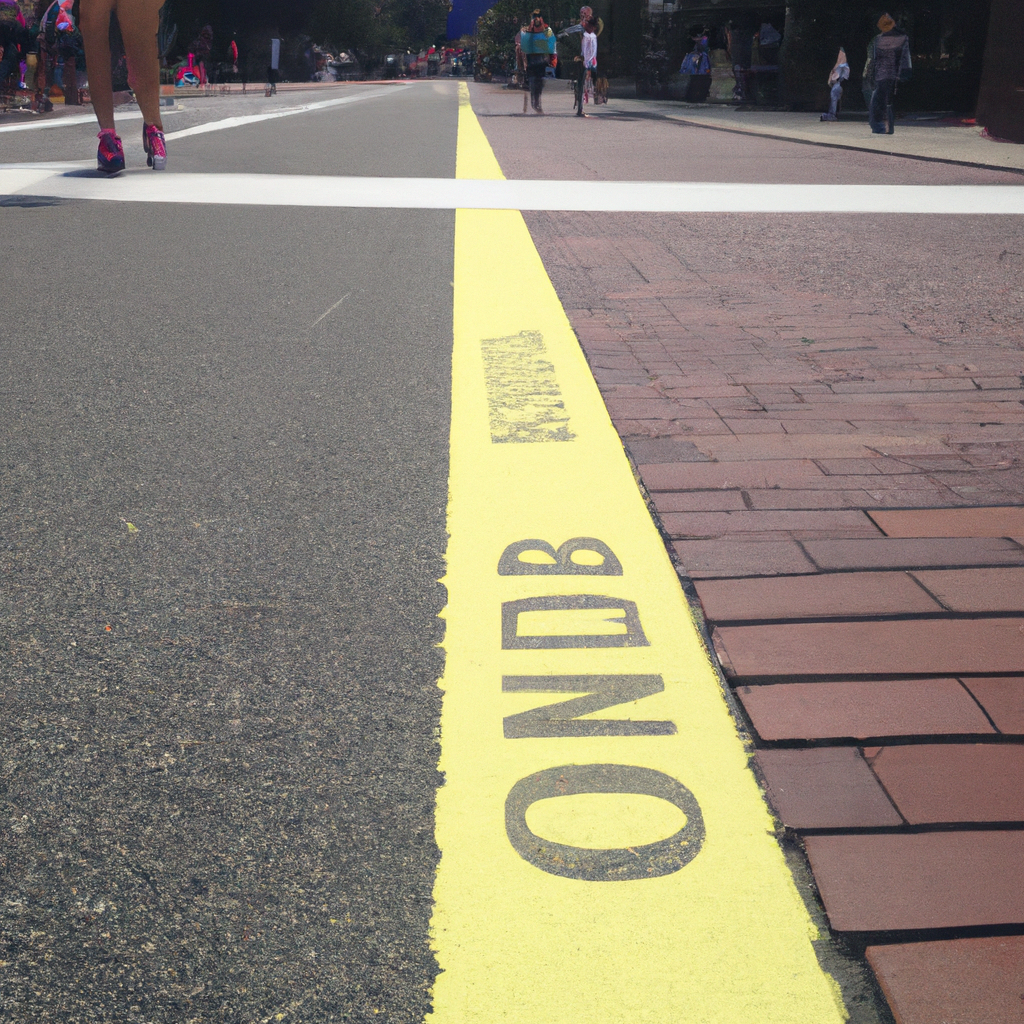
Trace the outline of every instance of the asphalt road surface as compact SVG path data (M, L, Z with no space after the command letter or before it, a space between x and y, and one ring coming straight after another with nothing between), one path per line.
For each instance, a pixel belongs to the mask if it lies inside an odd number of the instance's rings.
M24 200L0 210L5 236L24 248L5 270L0 473L1 656L4 715L0 936L0 1016L6 1021L151 1021L364 1020L422 1021L437 968L426 941L437 852L433 838L442 624L450 385L452 212L167 206ZM173 169L453 175L457 110L449 90L428 88L170 143ZM86 125L0 136L4 161L91 159L95 129Z
M544 266L515 211L316 205L311 178L388 177L392 196L435 194L418 178L799 183L818 192L842 185L1019 185L1019 176L736 137L646 118L571 118L569 93L551 88L544 118L522 118L517 94L474 87L472 112L451 81L193 101L167 117L169 171L145 173L137 118L123 121L129 174L93 182L94 124L73 119L51 128L0 133L0 185L40 173L9 165L52 164L68 177L0 197L6 252L0 354L0 684L4 714L0 755L0 1019L8 1022L415 1022L573 1022L704 1019L823 1023L838 1012L807 937L814 930L771 836L771 825L673 573L554 291L585 309L558 246L586 234L599 268L604 236L666 237L701 260L839 290L913 281L932 260L936 317L988 308L1010 329L1021 217L906 218L909 235L877 237L875 215L535 212L526 215ZM649 846L597 836L584 870L537 850L533 805L580 797L637 797L660 806ZM536 583L534 566L572 540L588 556L563 576L603 575L622 618L600 620L578 580ZM238 203L199 201L183 173L237 175ZM580 692L598 718L538 709L537 692ZM948 256L965 235L993 266L972 282ZM133 189L156 181L152 202L75 199L75 189ZM574 635L541 619L553 609L578 615ZM856 1021L886 1019L862 990ZM282 175L269 202L252 175Z

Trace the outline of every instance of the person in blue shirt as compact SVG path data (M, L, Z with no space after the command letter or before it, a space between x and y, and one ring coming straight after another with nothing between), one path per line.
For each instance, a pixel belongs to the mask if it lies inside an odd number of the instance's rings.
M529 83L532 109L539 114L543 114L541 99L547 67L556 65L556 37L547 25L539 9L533 11L529 25L520 33L520 46L526 61L526 71Z

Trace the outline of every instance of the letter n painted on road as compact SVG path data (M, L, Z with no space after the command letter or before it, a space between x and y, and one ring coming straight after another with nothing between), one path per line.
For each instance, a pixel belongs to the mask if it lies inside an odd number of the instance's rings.
M507 716L504 720L504 734L507 739L515 738L654 735L672 735L677 731L674 723L666 721L639 721L612 719L579 719L581 715L590 714L627 701L635 701L664 691L664 681L659 675L631 675L553 676L505 676L501 687L504 692L581 692L587 695Z
M456 213L453 382L444 691L436 833L441 853L431 937L441 971L434 986L431 1024L838 1024L845 1016L811 946L815 932L773 834L773 825L660 536L648 513L591 374L518 211L460 211ZM461 86L458 176L501 177L498 167ZM530 357L533 369L509 379L515 393L501 394L509 339ZM548 705L537 693L575 693ZM608 571L578 572L572 566L606 567Z

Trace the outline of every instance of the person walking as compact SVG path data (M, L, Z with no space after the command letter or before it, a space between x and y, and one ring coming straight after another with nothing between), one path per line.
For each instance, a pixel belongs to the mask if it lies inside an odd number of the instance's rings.
M821 121L838 121L838 111L843 92L843 82L850 78L850 70L845 49L840 47L836 63L829 75L828 82L830 89L830 107L828 112L821 115Z
M712 80L711 66L709 52L709 30L703 27L692 38L694 47L684 58L680 67L680 74L688 76L684 101L690 103L703 103L707 100Z
M0 91L5 91L5 83L9 77L13 78L10 91L15 94L19 88L20 68L22 57L21 47L23 30L27 38L27 33L20 25L13 21L0 21Z
M157 37L162 0L80 0L80 26L84 40L92 101L99 125L98 169L110 175L125 169L125 161L122 143L115 130L110 44L109 39L111 15L117 16L128 61L128 79L143 116L143 142L148 166L161 171L166 168L166 149L159 104L160 83Z
M872 132L878 134L894 134L893 98L896 92L897 82L909 80L912 68L908 35L897 29L895 20L886 12L878 21L879 32L870 43L863 77L865 82L872 87L869 109L869 121Z
M536 113L543 114L541 99L547 67L555 65L556 60L555 56L556 40L554 34L544 21L539 9L533 11L530 23L520 36L520 46L526 58L527 73L530 89L531 106Z
M75 34L76 30L72 14L73 0L42 0L37 6L38 22L34 47L37 53L35 102L32 109L45 113L53 110L50 98L50 89L56 82L60 65L61 52L68 48L68 39Z
M582 40L582 58L584 79L580 103L577 110L578 115L583 116L583 105L593 98L598 74L597 65L597 36L598 26L597 21L592 15L584 24L584 30Z
M523 91L523 114L527 114L528 94L529 87L526 72L526 59L522 49L521 40L522 34L525 29L522 29L516 33L514 43L515 47L516 75L516 79L517 87Z
M580 22L561 31L557 37L559 63L567 74L573 81L574 103L577 116L583 116L583 99L587 78L587 66L584 50L592 45L593 53L591 81L596 89L596 61L597 37L603 29L603 20L594 16L593 8L584 4L579 11ZM594 38L588 43L585 38L589 30Z

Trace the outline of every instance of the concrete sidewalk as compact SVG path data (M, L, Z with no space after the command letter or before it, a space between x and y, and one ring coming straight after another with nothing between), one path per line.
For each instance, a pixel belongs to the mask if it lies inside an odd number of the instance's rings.
M1024 470L1024 224L1010 218L878 217L863 215L650 215L532 213L525 215L699 617L705 621L767 792L788 840L803 848L836 943L866 960L898 1024L1020 1021L1024 973L1024 897L1018 874L1024 854ZM992 166L992 152L1020 160L1024 148L989 142L971 128L898 126L894 136L873 137L865 124L822 124L811 116L680 109L677 105L617 100L574 125L554 92L549 117L525 120L492 95L474 93L474 104L489 109L483 123L505 172L520 176L661 177L671 169L677 180L853 180L996 183L1007 174L933 161L941 144L963 164ZM800 154L787 143L837 139L845 146L878 152ZM863 1005L850 1008L856 1021L879 1020Z
M894 135L873 135L865 119L845 119L835 122L821 122L819 113L800 113L740 108L722 105L693 105L663 101L631 99L613 99L609 104L589 111L594 116L656 116L710 129L748 134L808 144L862 150L912 158L965 164L971 166L1024 172L1024 146L997 140L984 135L981 127L956 120L943 120L937 115L919 114L897 119Z

